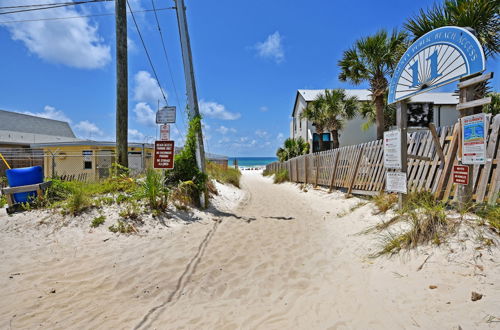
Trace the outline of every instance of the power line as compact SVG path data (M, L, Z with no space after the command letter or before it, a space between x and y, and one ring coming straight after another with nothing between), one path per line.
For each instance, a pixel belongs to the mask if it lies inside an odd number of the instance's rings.
M135 26L146 54L150 65L157 82L158 85L162 94L164 101L168 106L168 102L160 83L156 70L153 64L152 60L148 51L144 40L141 33L133 12L128 1L129 0L126 0L127 4L128 7L130 12ZM174 124L179 132L181 132L181 131L175 122ZM182 132L181 135L183 135Z
M139 36L144 49L148 59L149 63L154 74L158 85L162 94L164 100L167 105L168 105L167 99L162 88L155 69L151 58L146 46L143 38L133 12L128 1L128 0L126 1L127 5L131 14L135 26Z
M81 15L77 16L55 17L51 18L29 19L24 20L6 21L0 21L0 24L21 23L25 22L46 21L61 20L70 19L87 18L92 17L109 16L113 16L116 14L114 13L103 13L101 14ZM166 7L162 8L157 8L156 11L161 11L175 9L174 7ZM137 10L133 12L135 13L151 12L154 10L152 9L148 9L146 10Z
M58 8L83 4L91 3L108 2L114 0L91 0L89 1L82 1L67 3L62 3L49 5L42 7L36 6L38 7L17 10L5 12L0 12L0 15L12 14L17 13L25 12L42 10ZM0 7L0 10L5 8Z
M162 44L163 50L166 60L172 84L176 98L178 107L181 112L182 108L179 96L177 90L176 85L174 80L169 58L167 53L165 44L162 31L160 25L155 6L154 1L155 0L151 0L152 5L155 18L157 26L160 36ZM181 116L181 119L183 123L184 128L187 132L187 127L183 116Z
M20 8L37 7L41 7L57 5L72 5L76 3L77 2L70 1L72 2L58 2L54 3L36 4L19 5L13 6L4 6L0 7L0 9L11 9ZM78 1L81 3L90 2L94 2L93 0L91 1ZM106 0L109 1L111 0Z

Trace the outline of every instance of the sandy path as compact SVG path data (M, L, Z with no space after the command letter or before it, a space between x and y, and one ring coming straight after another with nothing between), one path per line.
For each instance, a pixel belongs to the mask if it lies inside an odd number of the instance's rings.
M499 317L500 295L500 270L498 249L477 259L484 269L479 276L475 266L435 250L421 271L416 270L426 257L409 255L404 258L381 258L374 260L366 257L374 246L373 237L356 234L378 220L371 213L370 206L365 206L342 218L336 216L359 201L317 191L301 192L291 184L277 185L255 173L245 173L242 186L248 193L243 203L231 212L216 214L202 221L157 235L145 237L121 237L104 242L102 236L83 233L79 235L54 235L43 240L39 239L1 236L1 277L0 328L101 329L257 329L422 329L493 328L495 324L485 322L489 314ZM469 296L472 290L486 294L482 300L472 303ZM437 285L438 289L430 290L428 285Z

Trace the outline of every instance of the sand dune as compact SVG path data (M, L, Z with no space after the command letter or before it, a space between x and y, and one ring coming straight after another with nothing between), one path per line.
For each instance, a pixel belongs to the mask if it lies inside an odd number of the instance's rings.
M327 194L321 191L302 192L293 184L275 185L255 171L246 171L243 176L243 189L247 193L236 207L228 201L216 204L219 210L197 213L201 220L188 225L174 224L162 230L152 230L146 235L117 236L104 231L90 231L70 226L51 232L49 228L38 230L30 224L40 219L0 217L0 293L0 328L15 329L45 328L50 329L368 329L462 329L493 328L500 323L488 323L492 316L500 317L500 254L498 248L477 251L472 240L463 240L452 253L450 247L430 248L396 257L372 259L366 257L378 247L376 236L358 234L381 219L373 214L369 204L343 217L337 215L360 201L356 198L346 199L339 193ZM485 294L482 300L472 302L470 297L472 290ZM416 270L428 258L421 270Z

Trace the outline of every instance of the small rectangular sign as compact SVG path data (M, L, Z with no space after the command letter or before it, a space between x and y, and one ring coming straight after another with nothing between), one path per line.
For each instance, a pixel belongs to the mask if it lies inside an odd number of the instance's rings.
M401 130L393 130L384 132L384 167L389 168L397 169L401 169L402 165L401 158Z
M462 164L486 164L486 139L488 128L488 122L486 114L482 113L478 114L472 115L461 118L462 134Z
M168 124L162 124L164 125L160 125L160 140L164 141L169 140L170 140L170 125Z
M465 165L457 165L453 166L453 183L458 184L467 185L469 181L469 166Z
M407 194L407 178L406 173L402 172L387 172L386 175L386 191L392 192L396 192L400 193Z
M168 106L161 108L156 114L156 123L159 124L164 124L175 123L176 121L176 107L174 106Z
M175 151L174 146L174 141L155 141L154 156L154 169L174 169L174 155Z

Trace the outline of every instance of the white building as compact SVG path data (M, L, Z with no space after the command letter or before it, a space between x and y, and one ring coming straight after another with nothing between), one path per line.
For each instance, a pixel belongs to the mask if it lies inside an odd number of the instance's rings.
M408 105L408 109L409 127L427 127L431 121L436 127L453 125L458 120L458 113L456 109L458 102L458 96L453 93L435 93L429 92L412 97ZM320 93L324 93L324 90L297 90L290 126L290 138L296 138L301 137L309 143L311 152L316 152L318 148L318 143L319 137L316 133L314 124L310 120L300 118L300 114L307 106L308 102L314 101ZM339 134L340 146L347 146L372 141L376 139L376 126L372 125L368 130L361 130L361 125L367 121L359 115L357 117L347 122L344 128ZM359 101L371 101L371 92L367 89L345 89L346 96L356 96ZM331 145L331 133L323 133L323 139L325 146Z

